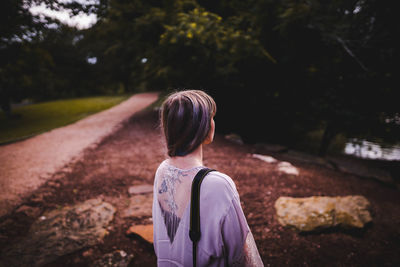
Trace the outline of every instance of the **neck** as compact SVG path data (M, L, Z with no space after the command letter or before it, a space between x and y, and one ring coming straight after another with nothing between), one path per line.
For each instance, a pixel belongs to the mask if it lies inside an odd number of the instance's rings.
M189 154L182 157L177 156L169 158L169 162L176 167L183 169L189 169L195 167L204 165L203 164L203 155L202 146L201 144L198 148Z

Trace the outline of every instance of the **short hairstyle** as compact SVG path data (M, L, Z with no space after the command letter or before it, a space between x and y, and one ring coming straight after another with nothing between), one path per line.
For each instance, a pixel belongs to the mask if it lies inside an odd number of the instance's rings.
M166 99L161 106L160 115L161 126L163 131L167 146L168 151L168 155L172 157L177 156L184 156L194 151L197 147L201 145L208 135L211 128L211 119L216 113L216 104L212 97L200 90L185 90L172 93Z

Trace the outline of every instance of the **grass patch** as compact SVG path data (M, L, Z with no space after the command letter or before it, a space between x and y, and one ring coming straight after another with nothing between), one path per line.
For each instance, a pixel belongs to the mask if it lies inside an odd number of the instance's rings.
M18 107L13 110L14 118L6 118L4 112L0 112L0 144L10 143L16 141L45 132L77 121L90 115L109 108L121 102L129 97L127 94L123 96L105 96L78 98L44 102Z

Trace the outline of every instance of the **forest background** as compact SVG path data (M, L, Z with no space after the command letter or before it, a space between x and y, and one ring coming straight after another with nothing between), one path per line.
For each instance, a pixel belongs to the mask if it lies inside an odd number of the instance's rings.
M302 147L313 134L317 141L306 147L312 152L325 156L337 136L366 138L392 143L400 142L399 84L397 71L399 29L394 1L362 0L351 1L291 0L223 0L219 1L199 0L145 0L93 0L87 1L57 0L1 0L0 5L0 106L9 119L15 119L12 111L13 103L24 101L40 102L48 100L97 95L111 95L151 91L161 91L167 93L171 90L189 88L202 89L210 93L218 103L217 130L223 133L236 132L247 143L265 142L278 143L291 147ZM44 4L51 10L68 10L71 15L96 14L97 22L84 30L68 26L56 19L29 11L32 6Z

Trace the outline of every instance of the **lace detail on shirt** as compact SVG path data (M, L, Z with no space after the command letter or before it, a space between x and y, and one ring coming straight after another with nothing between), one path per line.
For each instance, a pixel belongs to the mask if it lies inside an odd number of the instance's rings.
M245 251L245 266L255 266L260 267L264 266L264 265L259 254L254 238L251 232L249 232L246 239L244 251Z
M161 187L158 191L159 194L167 193L168 197L164 198L164 200L172 214L176 214L175 213L178 208L178 205L177 205L175 200L176 184L182 182L180 178L180 176L188 176L186 175L178 173L180 172L176 172L170 167L169 166L166 174L163 178L162 182ZM162 205L161 208L163 209Z
M186 170L180 169L166 163L165 163L163 168L161 169L157 178L157 197L161 211L170 241L172 243L174 239L180 223L181 219L184 214L190 198L191 187L191 183L194 176L202 167L201 166Z
M243 250L231 264L232 267L242 266L249 267L263 267L264 265L259 254L254 238L251 232L250 231L247 235L243 248Z

